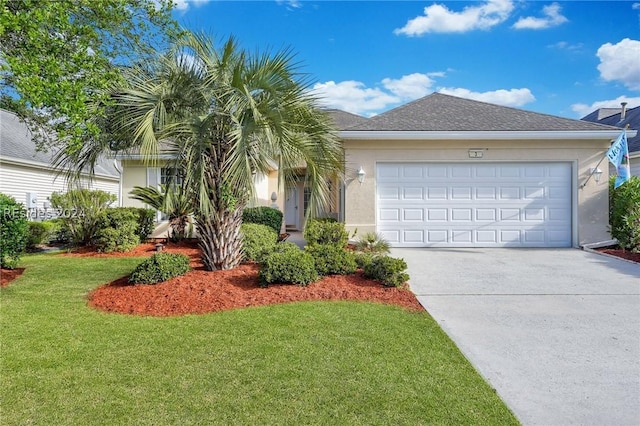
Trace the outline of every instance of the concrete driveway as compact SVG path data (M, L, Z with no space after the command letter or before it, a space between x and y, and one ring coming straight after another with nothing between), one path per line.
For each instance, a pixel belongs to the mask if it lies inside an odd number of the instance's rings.
M410 285L421 303L447 333L476 368L496 390L524 425L640 425L640 265L574 249L392 249L392 255L406 259L411 277Z

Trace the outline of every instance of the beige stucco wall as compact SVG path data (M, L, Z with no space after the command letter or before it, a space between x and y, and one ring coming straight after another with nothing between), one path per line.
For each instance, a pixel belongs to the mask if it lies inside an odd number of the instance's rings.
M574 229L578 232L574 237L574 243L579 245L611 239L608 230L608 188L605 178L598 183L592 178L583 189L579 188L588 177L590 168L594 167L601 160L610 144L609 140L594 141L584 140L554 141L522 140L487 141L376 141L345 140L347 177L346 184L345 220L347 229L352 232L357 229L359 235L376 230L376 163L385 161L414 162L503 162L552 161L571 162L573 166L573 178L574 202L577 208L573 215ZM483 159L469 159L468 149L484 149ZM361 184L356 180L356 172L361 165L366 173L365 181Z
M148 185L147 178L147 169L141 162L131 161L121 161L122 175L122 207L146 207L141 201L135 200L130 198L129 193L133 188L135 186L139 186L144 187Z

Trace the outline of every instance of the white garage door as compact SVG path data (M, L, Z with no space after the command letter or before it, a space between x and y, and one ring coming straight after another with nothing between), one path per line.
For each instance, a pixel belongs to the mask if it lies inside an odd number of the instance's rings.
M376 172L377 186L377 229L393 246L404 247L568 247L572 245L571 206L571 163L451 163L378 163Z

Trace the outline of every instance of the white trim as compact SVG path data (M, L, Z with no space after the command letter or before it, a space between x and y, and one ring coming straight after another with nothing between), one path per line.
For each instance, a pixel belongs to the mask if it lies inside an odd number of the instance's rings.
M530 140L560 140L587 139L591 140L614 139L620 135L620 130L586 131L360 131L339 131L339 135L342 139L359 140L469 140L511 140L515 139ZM627 130L627 137L635 137L638 132L634 130Z
M22 166L26 166L39 169L55 172L58 171L51 165L49 165L39 162L27 160L11 158L2 156L0 156L0 162ZM119 180L119 177L111 175L100 173L94 173L93 176L112 180L116 181ZM87 172L82 172L81 175L83 177L88 177L92 175Z

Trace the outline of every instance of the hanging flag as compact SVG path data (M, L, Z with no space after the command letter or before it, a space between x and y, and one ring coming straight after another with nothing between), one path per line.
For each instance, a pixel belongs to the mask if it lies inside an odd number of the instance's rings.
M614 185L615 189L630 179L630 170L628 146L625 130L622 132L607 152L606 155L611 163L617 168L617 176Z

